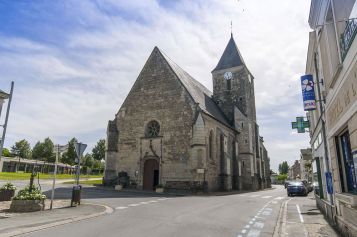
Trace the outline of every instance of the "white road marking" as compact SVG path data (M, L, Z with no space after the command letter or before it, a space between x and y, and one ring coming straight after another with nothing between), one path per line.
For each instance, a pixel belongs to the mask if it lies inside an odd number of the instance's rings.
M281 200L285 198L286 197L277 197L273 199L280 200Z
M266 198L271 198L273 196L265 196L261 198L268 199Z
M150 200L152 201L148 201L148 203L155 203L159 201L154 200Z
M149 204L149 202L140 202L140 204Z
M247 237L258 237L260 234L260 230L254 229L252 229L248 232Z
M264 227L264 223L262 222L256 222L253 227L256 228L262 229Z
M245 229L244 229L240 232L244 234L245 234L247 230Z
M255 222L252 221L250 221L249 224L251 225Z
M244 237L241 235L237 235L237 237Z
M300 209L298 204L296 204L297 210L298 211L301 223L304 223L303 217L302 217Z
M259 197L261 195L252 195L249 197Z
M160 198L156 200L162 201L167 200L167 198Z
M250 228L250 225L247 225L243 228L248 229Z
M132 207L133 207L141 205L142 204L130 204L127 206Z
M124 209L127 209L128 207L121 206L119 207L114 208L118 210Z
M277 201L272 201L272 204L277 204Z

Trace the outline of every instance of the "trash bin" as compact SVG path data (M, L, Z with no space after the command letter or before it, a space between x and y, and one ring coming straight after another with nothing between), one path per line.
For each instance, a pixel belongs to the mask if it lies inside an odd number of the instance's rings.
M81 192L82 186L80 185L76 186L73 186L72 193L71 206L73 206L73 204L77 204L80 205L81 197Z

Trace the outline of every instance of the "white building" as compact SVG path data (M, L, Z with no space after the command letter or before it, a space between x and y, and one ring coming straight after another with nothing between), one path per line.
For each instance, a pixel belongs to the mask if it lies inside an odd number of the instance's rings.
M311 144L314 161L314 165L317 169L315 174L320 187L320 192L316 199L318 205L330 221L337 226L343 236L357 236L357 36L357 5L356 0L312 0L310 9L309 22L312 31L309 36L309 43L306 68L306 74L312 74L314 78L317 109L308 113L310 124L310 130Z

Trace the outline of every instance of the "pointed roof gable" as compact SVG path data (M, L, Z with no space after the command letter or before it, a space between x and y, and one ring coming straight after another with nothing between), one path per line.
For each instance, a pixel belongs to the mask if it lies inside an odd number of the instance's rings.
M196 80L180 67L167 56L163 53L156 47L154 49L155 52L157 50L163 57L169 66L193 99L195 103L197 103L202 111L207 114L214 118L225 125L231 128L231 126L227 120L224 115L213 100L212 97L212 92L210 91L204 86Z
M231 37L217 65L213 71L211 72L215 71L230 68L242 65L245 65L244 61L237 47L233 37L233 34L231 34Z

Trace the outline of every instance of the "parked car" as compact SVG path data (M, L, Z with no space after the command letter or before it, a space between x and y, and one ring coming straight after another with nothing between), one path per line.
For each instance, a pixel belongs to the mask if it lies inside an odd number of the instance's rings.
M291 181L287 187L287 195L289 196L296 195L300 195L307 196L308 194L308 190L304 183L305 182L299 181L293 181L292 183Z
M308 193L312 191L313 191L313 187L310 181L309 183L307 180L302 180L302 181L307 189Z
M284 185L285 189L286 189L290 182L291 181L285 181Z

